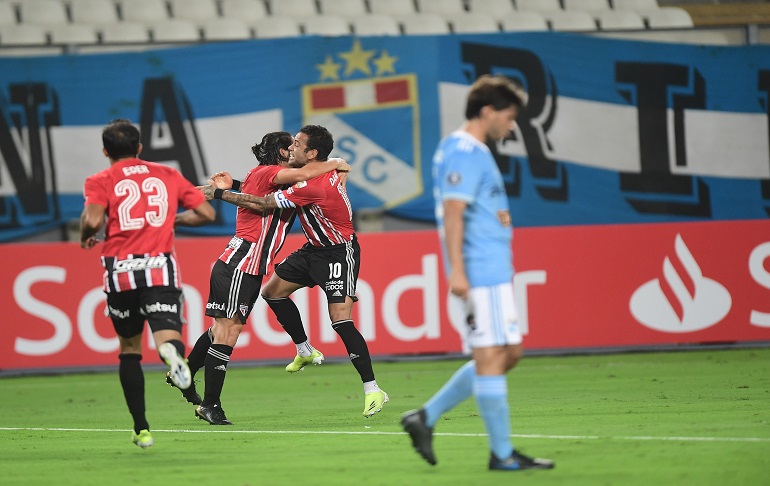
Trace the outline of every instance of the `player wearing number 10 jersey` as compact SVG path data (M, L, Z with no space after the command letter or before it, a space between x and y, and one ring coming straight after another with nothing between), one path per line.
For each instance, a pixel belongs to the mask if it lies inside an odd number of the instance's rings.
M144 321L148 322L161 358L170 367L169 374L175 385L182 389L188 388L192 381L189 368L184 358L185 348L181 340L182 292L178 266L173 250L174 224L192 226L214 221L215 211L195 187L173 168L137 159L142 147L139 132L128 120L119 119L106 126L102 133L103 153L110 159L110 167L87 178L85 182L85 206L81 216L80 236L82 249L90 249L100 242L95 236L105 226L105 234L101 257L104 273L103 287L107 297L107 311L120 342L119 375L128 408L134 420L133 442L143 448L153 446L153 440L145 414L144 374L141 365ZM178 206L188 210L177 214Z

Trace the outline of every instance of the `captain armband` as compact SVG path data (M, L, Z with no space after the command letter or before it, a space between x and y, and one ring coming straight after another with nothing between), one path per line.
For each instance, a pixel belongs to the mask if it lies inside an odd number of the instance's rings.
M294 203L286 198L285 194L281 191L277 191L274 196L277 204L279 208L292 208L296 207Z

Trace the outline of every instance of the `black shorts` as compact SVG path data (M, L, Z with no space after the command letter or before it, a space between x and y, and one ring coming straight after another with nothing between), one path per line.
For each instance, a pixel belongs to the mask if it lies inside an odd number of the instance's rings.
M184 300L182 290L171 286L162 286L160 287L146 287L127 291L107 293L107 312L112 321L114 329L119 336L126 338L130 338L139 334L143 331L144 322L147 321L152 332L163 330L175 330L181 332L182 326L182 309Z
M205 314L210 317L234 319L236 315L242 324L246 324L249 315L259 295L262 283L263 276L245 273L232 266L217 260L212 269L210 279L210 290Z
M318 285L325 290L328 303L344 303L348 295L356 302L355 292L360 266L360 247L355 236L352 241L345 244L323 247L315 247L308 243L290 255L276 267L275 271L278 276L287 281L308 287Z

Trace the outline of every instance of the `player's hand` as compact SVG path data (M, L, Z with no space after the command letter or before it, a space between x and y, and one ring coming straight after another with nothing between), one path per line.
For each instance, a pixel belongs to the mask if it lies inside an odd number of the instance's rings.
M465 299L468 295L470 289L470 285L466 275L461 272L450 272L449 281L449 289L452 294Z
M81 248L86 249L90 249L97 245L100 241L100 240L93 236L84 241L81 241L80 244Z
M224 172L218 172L211 176L207 184L212 184L216 186L216 188L227 190L232 188L233 180L231 176L228 172L222 171Z
M338 176L340 181L339 184L343 186L345 186L347 181L349 172L345 171L340 173L338 169Z

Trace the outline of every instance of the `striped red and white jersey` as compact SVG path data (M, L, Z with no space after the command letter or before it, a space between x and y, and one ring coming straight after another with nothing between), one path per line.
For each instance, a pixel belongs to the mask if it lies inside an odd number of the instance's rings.
M276 255L282 246L295 216L295 210L279 208L266 215L238 206L236 222L236 234L230 241L219 259L225 263L234 266L244 273L255 275L264 275L268 274L275 262ZM273 181L277 173L286 167L273 165L271 166L257 166L249 171L241 184L241 192L258 196L265 196L280 189L281 185L276 185Z
M296 207L303 231L310 244L319 247L338 245L352 241L355 232L352 221L352 208L344 184L340 184L340 179L337 171L331 171L306 182L300 182L287 189L277 192L275 197L279 207L286 208Z
M119 292L138 288L170 285L180 288L181 284L173 247L175 216L179 207L190 209L200 206L206 198L173 167L132 158L113 163L110 167L87 178L84 187L85 205L96 204L104 206L107 219L105 226L105 239L101 252L104 269L104 292Z

